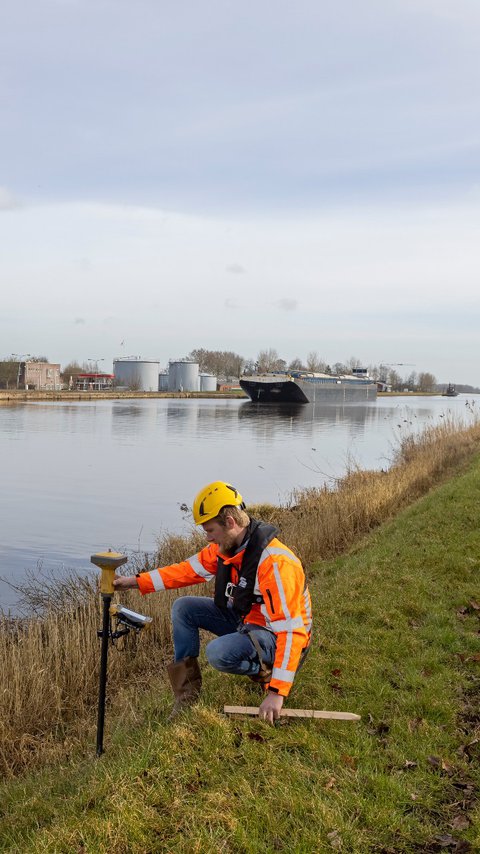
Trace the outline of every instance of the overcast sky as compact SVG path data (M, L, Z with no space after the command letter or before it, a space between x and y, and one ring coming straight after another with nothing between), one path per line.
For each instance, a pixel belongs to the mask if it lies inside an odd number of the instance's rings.
M287 361L314 350L330 364L356 355L364 364L410 363L398 372L431 371L439 380L480 385L479 308L480 250L480 0L137 0L3 0L0 11L0 196L1 272L0 355L45 355L52 361L102 359L101 367L110 371L113 357L133 355L159 359L162 365L198 347L232 350L248 358L271 346Z

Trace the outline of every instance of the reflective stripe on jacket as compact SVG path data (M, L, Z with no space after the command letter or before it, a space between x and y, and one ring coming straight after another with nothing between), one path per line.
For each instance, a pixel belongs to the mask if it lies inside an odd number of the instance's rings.
M276 634L276 651L270 687L286 698L290 691L303 649L309 644L312 624L311 599L300 560L278 538L273 538L261 554L256 575L254 594L264 597L262 605L254 603L244 622L267 628ZM219 547L211 542L198 553L182 562L140 574L137 579L141 594L193 585L211 580L216 575ZM232 582L236 583L244 549L230 557L222 557L224 563L232 566Z

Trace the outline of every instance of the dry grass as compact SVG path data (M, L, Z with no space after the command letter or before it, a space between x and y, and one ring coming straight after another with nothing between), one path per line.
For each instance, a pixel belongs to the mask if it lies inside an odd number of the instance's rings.
M21 587L19 591L26 616L17 620L4 615L0 620L0 653L3 664L4 685L0 698L0 767L4 775L15 775L27 767L68 754L94 727L97 693L100 609L94 574L84 580L74 576L62 580L42 577ZM333 488L310 489L293 496L291 506L281 508L269 506L250 508L251 512L278 525L282 537L302 558L307 568L316 561L347 550L369 531L388 519L401 508L411 503L470 460L480 447L480 424L476 419L468 426L445 418L443 423L400 441L391 469L386 472L352 470ZM130 635L127 642L117 641L124 654L109 655L109 697L117 696L117 685L144 683L161 674L166 660L171 657L170 608L177 592L143 598L137 593L128 594L128 606L154 617L153 627L138 638ZM159 544L157 554L137 556L130 563L129 572L174 562L196 551L203 542L201 535L193 532L190 537L166 536ZM197 593L209 593L206 585L195 588Z
M291 505L287 507L260 506L250 509L256 515L276 525L280 529L282 538L301 558L307 568L315 562L344 552L368 532L423 495L453 471L457 471L480 447L480 422L475 418L470 426L447 417L439 425L427 427L421 434L406 436L399 441L391 467L386 471L365 471L354 467L332 488L327 486L317 489L308 489L293 495Z

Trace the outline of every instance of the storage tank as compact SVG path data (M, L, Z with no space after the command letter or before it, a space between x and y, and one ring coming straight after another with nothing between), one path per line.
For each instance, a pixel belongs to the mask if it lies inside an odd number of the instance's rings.
M199 391L199 366L197 362L186 360L179 360L177 361L170 361L169 366L169 391Z
M215 375L204 373L200 373L200 391L205 392L211 392L217 390L217 378Z
M144 360L140 358L133 358L129 359L115 359L113 365L116 384L121 386L125 386L131 390L144 391L158 391L159 365L159 361L149 360Z
M161 372L158 377L158 390L164 392L169 390L169 376L168 372Z

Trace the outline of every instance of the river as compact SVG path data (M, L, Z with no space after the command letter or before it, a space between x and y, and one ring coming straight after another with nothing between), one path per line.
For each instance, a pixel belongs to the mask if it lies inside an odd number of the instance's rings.
M2 535L0 549L0 608L13 607L17 596L7 582L25 581L26 573L39 571L61 573L67 569L90 570L90 554L110 547L122 551L153 551L157 537L166 532L187 533L192 522L183 507L190 506L197 490L210 481L220 479L233 483L248 502L287 503L295 489L333 483L352 466L378 469L389 468L400 436L437 421L451 411L466 419L477 404L472 396L460 395L456 398L403 396L381 398L365 405L335 406L262 407L242 400L180 399L112 400L61 402L27 402L0 406L0 457L2 478L1 503Z

